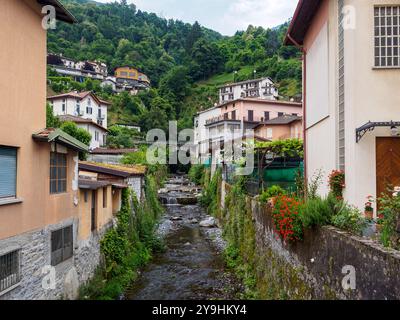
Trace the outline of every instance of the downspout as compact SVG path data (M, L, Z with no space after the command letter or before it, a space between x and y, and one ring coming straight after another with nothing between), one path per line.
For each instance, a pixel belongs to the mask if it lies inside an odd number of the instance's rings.
M305 49L298 42L294 40L288 31L287 35L288 39L302 52L303 68L303 134L304 156L304 172L305 186L309 185L308 184L307 158L307 142L306 129L307 131L306 124L307 115L306 108L307 86L307 53Z

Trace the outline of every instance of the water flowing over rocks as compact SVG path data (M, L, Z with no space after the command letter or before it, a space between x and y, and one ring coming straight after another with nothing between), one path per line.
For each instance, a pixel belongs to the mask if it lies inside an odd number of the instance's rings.
M134 300L158 299L162 300L177 299L236 299L242 290L241 285L233 275L225 269L225 264L221 253L227 245L222 238L222 231L217 227L218 223L215 219L207 215L199 205L198 200L201 194L201 189L190 183L186 176L176 176L170 178L163 189L159 190L159 198L166 208L166 212L157 231L158 235L164 239L166 248L165 252L155 256L152 263L144 270L140 278L126 294L127 299Z

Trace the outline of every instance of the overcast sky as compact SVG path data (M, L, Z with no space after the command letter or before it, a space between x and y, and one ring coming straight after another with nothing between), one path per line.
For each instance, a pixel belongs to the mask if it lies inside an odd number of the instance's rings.
M225 35L232 35L239 30L245 30L249 24L256 26L273 27L285 22L293 15L298 0L128 0L129 3L134 3L139 10L153 12L162 17L176 19L191 23L198 21L202 25L206 27L217 31ZM113 2L116 0L95 0L99 2Z

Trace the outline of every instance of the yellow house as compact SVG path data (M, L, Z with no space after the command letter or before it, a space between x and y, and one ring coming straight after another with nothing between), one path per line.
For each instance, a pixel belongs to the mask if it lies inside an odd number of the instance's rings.
M141 71L136 68L128 66L120 66L122 67L117 67L114 72L117 82L119 78L120 79L130 80L142 82L146 82L146 83L150 84L150 81L146 74L142 73Z

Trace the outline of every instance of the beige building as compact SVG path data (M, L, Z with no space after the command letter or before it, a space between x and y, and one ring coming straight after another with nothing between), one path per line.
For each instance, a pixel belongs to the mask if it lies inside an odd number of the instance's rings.
M254 128L254 135L258 137L272 141L278 140L293 139L303 139L302 124L302 117L286 115L262 122Z
M385 1L381 0L306 0L299 3L287 34L286 44L298 46L304 53L304 105L306 174L309 179L317 170L323 169L325 180L332 169L342 169L346 175L345 199L363 209L367 195L379 196L385 189L387 185L400 186L400 140L398 136L400 96L397 92L400 85L400 0ZM325 182L320 189L324 195L329 191Z
M42 27L42 6L49 4L56 7L58 20L72 23L75 19L56 1L43 1L25 0L2 0L0 4L0 43L5 44L0 51L0 71L9 76L0 78L0 93L3 97L2 112L0 119L0 299L55 299L62 296L69 298L76 294L75 280L79 279L81 272L76 254L79 211L78 168L78 151L84 151L88 148L60 130L46 129L46 31Z

